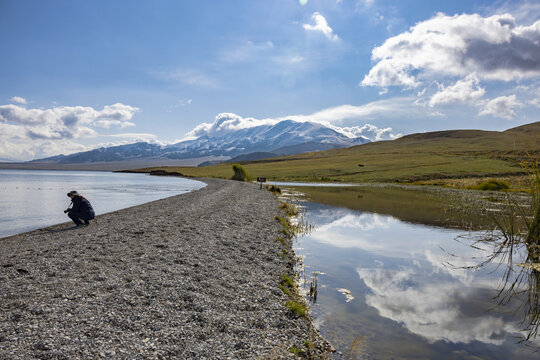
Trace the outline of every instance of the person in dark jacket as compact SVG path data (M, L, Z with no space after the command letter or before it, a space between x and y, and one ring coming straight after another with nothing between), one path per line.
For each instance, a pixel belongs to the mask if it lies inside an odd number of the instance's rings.
M77 227L83 226L83 220L85 225L89 225L89 220L94 219L95 217L95 213L89 201L78 193L78 192L73 190L66 194L71 198L71 202L70 207L64 211L73 221Z

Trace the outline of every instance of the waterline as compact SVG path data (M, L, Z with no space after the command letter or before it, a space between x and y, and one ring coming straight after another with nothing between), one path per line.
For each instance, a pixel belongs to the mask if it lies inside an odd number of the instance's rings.
M157 177L144 174L80 171L28 170L2 170L0 172L0 238L68 221L70 219L62 212L68 207L70 200L66 195L67 191L76 190L91 201L97 215L196 190L207 185L202 182L194 180L174 177Z
M471 270L465 268L485 257L485 251L466 242L457 240L462 234L481 236L484 223L480 216L462 215L475 223L467 225L455 214L451 214L440 199L428 193L410 194L404 190L377 188L307 189L295 189L294 196L288 200L301 207L312 231L298 236L293 249L301 261L300 283L305 291L306 301L310 301L309 290L316 286L317 300L312 302L310 311L317 329L342 353L354 353L367 358L426 358L451 359L461 355L489 359L503 359L510 358L531 359L536 358L535 354L517 341L524 337L520 316L511 316L512 308L499 307L493 299L497 293L503 272L494 263L483 268ZM295 191L306 191L309 201L298 195Z

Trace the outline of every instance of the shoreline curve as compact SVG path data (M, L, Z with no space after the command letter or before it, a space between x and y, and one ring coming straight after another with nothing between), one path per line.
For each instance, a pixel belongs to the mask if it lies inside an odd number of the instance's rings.
M277 198L253 184L217 179L200 179L208 185L201 189L97 216L91 226L75 229L69 222L4 238L0 242L0 357L9 359L38 358L100 358L267 359L296 358L289 350L292 346L300 347L307 342L313 345L314 358L321 358L328 345L313 327L309 319L292 315L284 305L288 298L278 287L282 275L291 272L294 265L292 258L278 255L284 246L276 239L281 225L273 218L280 213Z

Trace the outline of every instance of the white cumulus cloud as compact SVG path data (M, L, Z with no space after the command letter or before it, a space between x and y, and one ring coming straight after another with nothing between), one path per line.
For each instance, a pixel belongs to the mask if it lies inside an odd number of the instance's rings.
M335 41L339 39L338 35L334 33L332 28L328 24L326 18L318 12L316 12L311 16L315 23L314 25L308 24L303 24L303 29L310 31L320 32L326 36L330 40Z
M275 125L278 121L271 119L267 119L261 120L249 117L245 118L232 113L219 113L216 117L213 123L203 123L198 125L190 132L186 134L186 138L197 138L201 136L208 136L213 137L217 135L242 129L265 125Z
M80 138L86 136L92 136L96 132L88 126L94 126L108 128L113 125L123 127L135 125L130 120L139 109L128 105L117 103L118 104L108 105L101 110L97 110L91 107L75 106L68 106L56 107L48 109L28 109L12 104L0 106L0 122L23 127L26 133L29 138L53 139L65 139Z
M432 107L438 104L443 104L459 102L469 102L481 98L485 93L485 89L479 86L479 80L474 73L462 80L458 80L455 84L447 87L441 86L439 91L432 96L428 104Z
M17 96L15 96L11 98L10 101L21 104L27 104L27 100L25 98Z
M533 99L529 101L529 104L535 107L540 108L540 99Z
M510 120L514 118L516 114L514 110L515 108L519 108L525 106L520 102L518 101L515 95L511 95L509 96L501 96L491 100L486 103L483 108L478 115L490 115L496 117L504 118Z
M139 109L125 104L117 103L111 105L107 105L100 109L95 109L91 107L77 106L60 106L47 109L33 108L27 108L14 104L0 105L0 158L19 160L28 160L40 157L45 157L62 153L64 154L87 150L90 148L77 143L73 140L98 136L96 128L108 128L112 126L123 128L135 125L131 120L133 116Z
M396 134L392 133L393 129L389 127L387 128L379 128L370 124L366 124L362 126L348 127L344 127L340 129L344 132L352 134L348 137L363 137L369 139L373 141L388 140L392 140L398 138L402 136L402 134Z
M383 44L372 51L372 58L376 63L362 81L360 85L385 87L392 86L400 86L408 88L417 87L423 80L442 76L463 77L473 73L480 79L511 81L540 76L540 20L528 26L517 26L514 18L511 14L496 15L489 17L483 17L477 14L466 14L451 16L439 13L435 17L417 24L408 31L387 39Z

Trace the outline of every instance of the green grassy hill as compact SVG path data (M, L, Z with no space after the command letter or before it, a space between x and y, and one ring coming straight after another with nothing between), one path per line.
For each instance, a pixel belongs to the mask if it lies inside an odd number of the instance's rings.
M454 130L412 134L393 141L379 141L343 149L338 149L253 161L241 162L251 177L261 176L273 180L311 181L362 182L420 182L446 181L453 179L514 176L523 174L518 161L540 157L540 121L501 132L474 130ZM159 168L168 171L176 171L189 176L230 178L232 174L231 164L221 164L202 168L182 167ZM139 171L150 171L158 168L146 168Z

